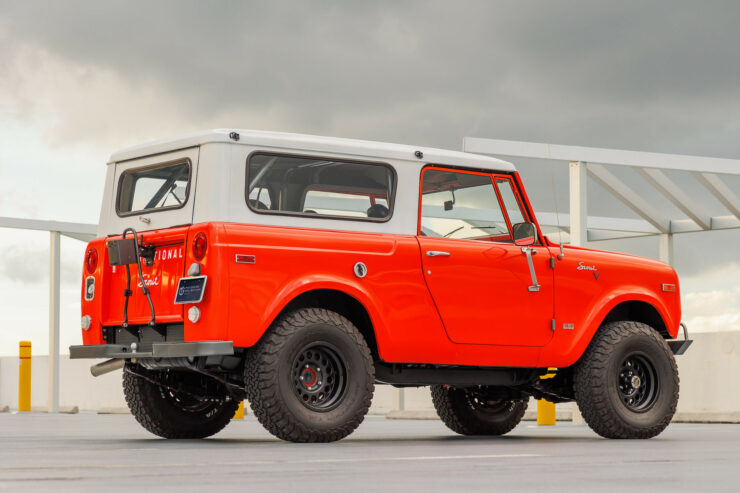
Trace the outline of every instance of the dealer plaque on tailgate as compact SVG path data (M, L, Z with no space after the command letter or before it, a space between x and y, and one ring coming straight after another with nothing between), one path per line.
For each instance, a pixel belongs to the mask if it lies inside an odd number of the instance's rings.
M199 303L202 299L204 294L207 278L207 276L196 276L192 277L183 277L179 279L178 284L177 291L174 303L178 304Z

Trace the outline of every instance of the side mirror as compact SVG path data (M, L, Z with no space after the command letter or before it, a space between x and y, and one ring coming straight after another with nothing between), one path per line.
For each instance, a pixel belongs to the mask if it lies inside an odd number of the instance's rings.
M512 226L513 240L515 245L520 246L531 246L537 242L537 232L533 223L526 222L524 223L517 223Z

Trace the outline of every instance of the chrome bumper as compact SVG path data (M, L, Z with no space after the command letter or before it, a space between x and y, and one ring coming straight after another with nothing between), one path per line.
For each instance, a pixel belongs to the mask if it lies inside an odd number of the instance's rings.
M195 342L171 342L153 343L151 352L142 352L132 351L131 346L119 344L83 345L70 346L70 359L115 358L125 359L138 358L165 358L211 356L234 355L233 341L197 341Z

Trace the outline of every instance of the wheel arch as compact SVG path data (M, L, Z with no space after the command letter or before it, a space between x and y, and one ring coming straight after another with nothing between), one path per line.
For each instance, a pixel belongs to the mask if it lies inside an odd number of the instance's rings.
M673 338L668 331L666 323L663 317L655 306L648 302L641 300L628 300L620 302L611 308L611 309L601 321L599 327L611 322L622 321L634 321L641 322L653 328L665 339Z
M287 287L276 299L275 303L266 310L258 333L253 343L257 342L274 322L279 317L285 313L301 308L312 307L328 309L345 317L353 323L364 337L374 359L380 358L382 353L382 345L379 340L378 333L380 329L384 327L379 310L375 306L370 297L361 286L325 279L314 279L307 282L297 283Z
M285 313L302 308L314 307L323 308L340 314L352 322L364 337L374 359L378 359L378 346L371 318L365 306L355 298L342 291L334 289L314 289L300 294L287 303L275 318L279 317Z

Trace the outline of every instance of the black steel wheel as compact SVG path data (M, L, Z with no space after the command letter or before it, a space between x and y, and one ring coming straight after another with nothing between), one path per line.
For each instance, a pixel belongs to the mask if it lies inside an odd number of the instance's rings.
M324 412L333 409L340 404L345 392L347 376L344 362L335 349L323 343L309 343L302 349L298 353L294 360L294 376L293 380L297 395L302 403L310 410Z
M124 369L123 378L124 395L129 408L136 419L145 429L158 436L165 438L205 438L218 432L230 422L238 406L238 402L230 398L224 386L213 378L190 371L173 369L153 371L147 370L138 365L128 363Z
M461 388L439 385L431 386L431 392L434 405L439 416L448 428L460 434L467 435L502 435L512 430L521 420L529 403L525 400L509 400L501 398L494 388L484 386L467 388Z
M374 368L369 349L358 329L346 318L329 310L317 308L304 308L286 314L278 318L258 344L248 351L245 366L245 383L248 399L255 416L270 433L284 440L298 442L326 442L338 440L348 435L358 427L369 409L374 389Z
M632 411L639 413L648 411L654 404L659 392L659 382L654 368L647 357L643 354L637 353L632 353L625 358L620 366L620 370L617 380L617 384L620 398L625 406Z
M606 438L651 438L662 432L669 424L675 412L679 394L679 378L674 356L662 336L655 330L646 324L630 321L621 321L607 324L600 328L574 369L574 388L577 403L584 419L595 432Z

